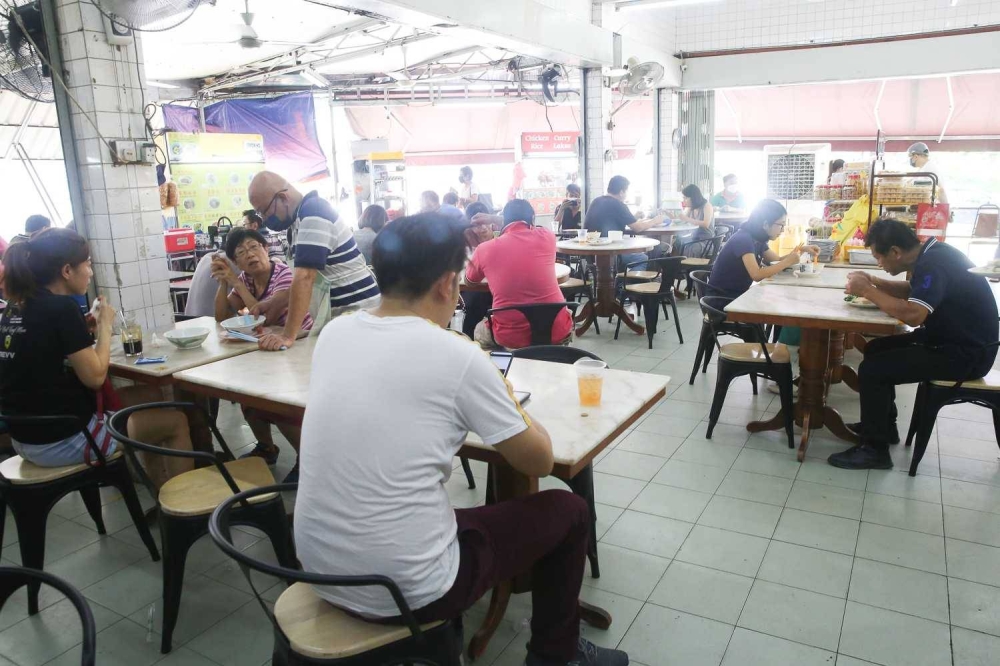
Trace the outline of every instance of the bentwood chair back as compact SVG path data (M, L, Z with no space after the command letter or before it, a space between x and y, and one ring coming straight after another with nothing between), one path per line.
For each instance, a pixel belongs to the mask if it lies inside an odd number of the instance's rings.
M310 573L287 566L275 565L256 559L233 543L231 526L238 522L236 514L243 506L267 497L295 491L299 484L280 484L243 491L222 501L210 517L208 529L214 543L240 566L263 611L273 626L274 634L273 663L288 666L322 665L339 666L430 664L437 666L460 666L463 645L461 619L418 624L401 591L393 580L383 575L343 576ZM382 587L390 594L399 612L399 624L390 624L368 622L337 608L316 594L314 586L343 587ZM293 583L279 596L272 609L261 597L253 582L251 571L261 572Z
M119 490L139 535L154 561L160 560L159 552L150 532L124 456L118 451L106 456L85 426L80 429L85 436L93 464L82 463L56 467L39 467L16 454L0 463L0 538L4 530L5 514L4 505L10 509L15 522L22 565L32 569L43 570L47 518L54 505L64 496L75 491L79 492L99 534L106 535L99 489L103 487L114 487ZM0 420L8 426L26 426L79 425L80 421L76 416L21 416L1 415ZM39 582L28 582L28 605L30 616L38 612Z
M253 456L236 460L214 423L205 418L222 449L222 454L199 451L171 449L137 441L127 436L126 425L130 416L146 410L167 409L187 410L200 408L192 403L176 402L156 402L127 407L115 413L108 422L108 429L114 439L120 443L156 500L159 510L159 522L163 552L163 617L161 653L169 653L172 647L172 637L179 611L187 552L198 539L208 533L208 522L211 514L222 501L244 490L273 485L274 479L264 460ZM289 534L287 516L280 494L255 494L253 502L240 504L234 515L234 521L262 530L269 537L278 560L285 566L295 566L294 546ZM149 455L191 459L205 466L172 477L157 490L146 474L135 452L142 451Z
M571 318L580 304L576 302L559 302L555 303L522 304L490 309L487 313L492 338L493 322L493 316L498 313L518 310L527 320L531 329L531 345L550 345L555 342L552 338L552 330L556 317L565 309L569 309ZM493 337L494 345L497 342Z
M713 340L719 352L717 382L706 435L706 439L710 439L720 416L731 380L744 375L761 375L777 382L780 392L782 409L790 449L794 447L793 421L794 417L792 366L786 345L764 343L764 333L762 328L755 324L759 328L757 341L720 345L717 339L716 327L725 324L727 318L724 308L731 300L724 297L707 296L700 300L700 304L712 330Z
M74 587L54 575L38 570L20 567L0 567L0 610L15 592L26 585L30 588L43 584L53 588L66 597L75 609L79 618L82 630L81 666L94 666L96 662L96 630L94 617L91 608L82 594Z

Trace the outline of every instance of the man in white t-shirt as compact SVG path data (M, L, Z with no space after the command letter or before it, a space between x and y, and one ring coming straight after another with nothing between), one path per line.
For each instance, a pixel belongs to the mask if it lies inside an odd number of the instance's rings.
M948 203L947 195L943 186L941 173L938 170L936 163L931 161L929 148L926 143L920 142L915 142L908 149L908 158L910 166L919 172L934 173L938 180L936 198L937 203ZM927 182L917 178L914 179L916 183Z
M480 192L478 187L473 181L473 172L470 167L465 166L460 169L460 176L459 180L461 184L459 195L459 205L463 210L469 205L478 201Z
M579 636L579 596L589 537L589 512L585 501L566 491L552 490L484 507L454 510L444 487L452 472L453 460L471 430L519 472L536 478L550 474L553 463L551 442L545 429L521 410L508 384L486 353L465 337L445 329L455 311L466 254L465 225L438 214L421 214L386 225L373 245L373 265L383 295L379 307L333 320L320 334L312 361L313 371L302 430L301 469L294 524L298 556L305 570L332 575L386 575L397 583L419 623L456 618L495 585L532 571L532 634L526 666L627 666L626 653L595 647ZM362 616L399 622L400 609L383 587L319 587L316 592L335 605Z

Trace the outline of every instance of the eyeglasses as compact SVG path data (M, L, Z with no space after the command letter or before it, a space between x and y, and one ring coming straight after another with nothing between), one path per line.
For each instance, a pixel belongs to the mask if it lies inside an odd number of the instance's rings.
M270 210L274 205L277 198L280 194L287 192L287 188L282 189L275 193L267 207L262 211L255 211L262 219L266 220Z
M241 260L253 253L262 250L263 246L258 242L252 241L244 244L238 249L235 251L234 256L237 261Z

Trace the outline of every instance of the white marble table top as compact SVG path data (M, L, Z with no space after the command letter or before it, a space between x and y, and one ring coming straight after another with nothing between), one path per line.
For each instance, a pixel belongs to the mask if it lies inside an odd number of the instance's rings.
M824 288L797 287L774 284L762 284L750 289L726 307L726 311L732 321L742 321L814 328L877 333L891 333L902 327L899 321L880 310L853 306L844 301L845 295L839 290Z
M575 369L570 365L515 359L507 376L516 391L529 391L532 398L524 405L528 415L539 420L551 435L556 465L572 467L595 455L636 418L650 409L663 396L669 376L611 370L605 376L601 407L584 408L579 405ZM311 369L311 360L316 338L312 337L297 343L287 352L260 352L231 358L178 373L175 378L187 389L198 392L198 386L214 389L216 395L238 400L241 396L250 398L249 404L292 416L301 416L306 406ZM474 434L470 434L467 446L493 452Z
M766 285L772 284L788 286L822 288L843 290L846 285L848 274L853 271L843 271L822 269L819 273L809 274L799 274L788 271L784 271L770 278L764 280L760 283ZM906 281L905 275L893 276L884 270L868 268L858 268L857 272L864 272L883 280Z
M126 358L119 336L113 336L110 344L111 354L111 374L115 376L144 379L164 379L180 371L232 357L249 353L257 350L256 343L220 339L225 330L218 325L213 317L202 317L177 323L174 327L155 330L160 344L152 345L152 331L143 331L143 353L145 357L167 356L167 361L161 364L135 365L136 357ZM191 328L200 327L209 329L209 335L200 347L184 350L173 345L163 337L163 333L174 328Z
M660 235L681 233L685 233L693 231L699 228L697 225L688 223L679 222L674 224L654 226L644 230L640 234L653 234Z
M617 254L641 252L650 249L659 245L659 241L655 239L646 237L630 237L626 236L622 240L603 245L593 245L572 240L565 240L557 242L557 247L559 251L569 254Z

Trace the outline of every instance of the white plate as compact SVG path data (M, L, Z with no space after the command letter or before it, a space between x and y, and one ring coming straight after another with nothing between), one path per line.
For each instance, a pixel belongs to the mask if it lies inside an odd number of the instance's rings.
M969 269L969 272L975 275L991 278L995 278L1000 277L1000 267L993 267L988 265L986 266L980 266Z
M812 273L797 271L793 273L798 277L813 278L820 277L821 273L814 272Z
M228 331L235 331L248 334L252 333L253 329L265 323L266 317L262 316L253 317L252 315L242 315L234 317L221 322L221 326Z
M591 241L588 240L586 244L588 245L599 246L608 245L614 242L611 238L600 238L599 239Z
M849 306L865 309L878 309L878 307L875 303L868 301L870 302L845 301Z

